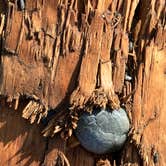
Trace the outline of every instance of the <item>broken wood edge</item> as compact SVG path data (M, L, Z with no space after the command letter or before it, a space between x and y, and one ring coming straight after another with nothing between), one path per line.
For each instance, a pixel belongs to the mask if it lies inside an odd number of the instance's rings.
M89 112L91 112L93 107L102 108L106 108L107 106L111 109L119 109L120 107L120 103L118 98L117 95L111 93L113 92L109 91L108 92L108 93L105 92L103 88L96 88L89 97L87 97L82 94L77 90L75 91L71 97L70 104L70 111L74 111L73 110L77 112L77 110L81 110Z
M0 16L1 17L0 26L0 36L2 34L5 23L5 16L6 15L2 14Z
M102 88L96 89L95 89L91 95L92 96L87 97L81 94L79 88L71 95L71 100L69 101L74 103L70 103L70 106L66 109L68 110L62 110L53 117L48 124L44 129L42 132L43 136L47 137L51 136L52 137L56 135L58 133L60 133L61 138L65 140L72 136L73 132L77 127L78 119L79 121L79 116L84 112L92 112L94 107L99 108L104 108L104 109L109 106L110 110L119 109L120 107L120 103L117 96L112 96L112 93L110 93L106 94ZM26 106L29 108L25 108L25 113L27 109L30 110L28 105Z
M39 102L34 100L30 100L29 102L23 110L22 112L22 116L24 119L28 119L29 120L31 124L35 122L36 120L38 125L39 124L42 118L46 117L47 115L48 110L44 107L44 105Z

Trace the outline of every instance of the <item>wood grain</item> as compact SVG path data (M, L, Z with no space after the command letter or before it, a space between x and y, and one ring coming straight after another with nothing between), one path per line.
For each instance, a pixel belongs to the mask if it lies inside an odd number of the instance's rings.
M131 1L119 0L112 1L108 0L88 0L84 1L76 0L26 0L26 10L22 11L18 8L16 1L6 1L0 0L0 15L5 16L5 24L1 25L1 18L0 22L0 94L2 98L0 101L0 165L32 165L36 166L42 164L47 166L54 165L59 162L65 165L82 166L85 165L90 166L95 165L97 159L108 159L112 165L141 165L166 165L165 148L166 150L165 134L166 122L165 124L166 94L166 35L165 8L166 2L161 0L148 0L144 1L136 0ZM130 116L131 124L131 130L129 134L129 138L120 156L116 157L111 155L97 156L86 151L81 146L71 149L68 148L66 142L60 139L59 135L52 138L45 139L41 135L41 130L45 127L40 124L31 125L21 117L22 112L29 101L37 102L47 113L52 109L63 114L63 117L70 112L70 108L71 104L80 105L83 109L85 103L96 89L101 87L106 91L115 95L119 101L130 94L129 102L119 103L125 107ZM131 75L132 81L125 80L125 74ZM133 45L129 50L129 42ZM35 122L34 116L31 121ZM32 113L36 112L31 108ZM34 115L37 117L42 114Z

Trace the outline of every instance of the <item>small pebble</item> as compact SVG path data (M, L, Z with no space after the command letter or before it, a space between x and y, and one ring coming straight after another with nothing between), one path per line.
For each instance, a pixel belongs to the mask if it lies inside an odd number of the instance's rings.
M25 8L25 4L24 0L18 0L18 2L20 10L24 10Z
M129 41L129 52L133 52L134 43L131 41Z
M125 80L127 81L131 81L132 79L132 77L126 74L125 75Z

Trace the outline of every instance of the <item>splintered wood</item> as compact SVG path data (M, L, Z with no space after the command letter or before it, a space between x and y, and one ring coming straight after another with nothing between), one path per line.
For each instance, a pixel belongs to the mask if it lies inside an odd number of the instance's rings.
M47 111L44 111L44 107L40 104L39 103L34 101L30 101L24 109L22 113L22 117L26 119L30 119L30 123L34 123L38 115L38 118L37 123L39 123L41 119L42 118L47 116Z
M2 14L0 16L0 35L1 35L4 27L5 21L5 16L6 15Z
M86 48L87 50L83 58L79 75L78 86L71 96L70 101L70 106L71 104L70 110L74 110L74 108L77 112L79 109L83 109L88 111L92 111L94 105L105 109L109 99L110 101L110 108L115 109L119 108L119 102L117 97L115 94L112 79L112 67L110 57L110 52L112 36L112 28L111 30L109 26L104 28L104 21L100 19L102 18L97 16L96 15L96 20L95 18L92 20L91 27L87 33L88 37L88 41L86 43ZM101 94L101 90L102 92L103 90L102 95Z
M96 166L111 166L111 165L108 159L104 160L101 160L101 159L97 162ZM114 165L113 164L113 166L114 166Z
M48 124L41 133L45 136L53 136L58 132L65 139L71 136L76 128L79 117L80 111L87 111L91 112L94 106L102 108L109 107L112 109L116 109L123 105L129 114L132 128L129 134L129 141L124 149L124 152L118 162L122 165L166 165L165 149L166 142L164 133L166 126L164 111L166 108L166 79L166 13L166 2L162 0L149 0L145 1L135 0L83 0L85 1L77 0L26 0L25 6L21 6L17 1L6 1L0 0L0 72L0 95L7 98L8 103L15 101L15 110L19 109L21 98L28 98L29 103L25 107L22 112L23 118L30 120L30 123L40 122L41 118L47 116L48 111L53 109L57 112L50 118ZM84 166L82 165L94 164L94 158L86 152L82 153L89 160L82 160L78 149L77 160L71 157L75 152L68 155L74 165ZM50 157L56 159L55 165L59 161L65 165L70 165L63 155L52 152L54 155ZM99 164L109 165L110 164L107 160ZM46 163L50 160L44 152ZM54 142L48 149L58 142Z

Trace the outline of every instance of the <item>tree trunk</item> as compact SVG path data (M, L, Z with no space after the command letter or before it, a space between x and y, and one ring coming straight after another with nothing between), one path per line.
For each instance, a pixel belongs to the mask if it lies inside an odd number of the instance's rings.
M166 164L165 150L166 148L166 135L164 131L166 127L164 110L166 109L166 7L166 2L162 0L87 0L15 0L7 1L0 0L0 92L1 96L0 103L0 157L1 155L0 165L35 165L44 165L48 166L57 165L85 166L100 165L120 165L145 166L158 165L162 166ZM61 136L66 137L70 136L74 127L70 115L76 116L81 109L90 110L91 106L87 104L90 100L94 101L91 103L103 106L110 103L110 107L116 108L122 105L125 107L130 119L131 127L126 144L122 150L118 154L96 155L86 151L80 146L71 149L68 143L59 136L56 132L61 132ZM46 127L40 120L48 115L51 111L54 115L49 117L50 121ZM96 99L96 90L99 94L102 90L103 97ZM46 136L55 136L52 138L42 136L41 132ZM64 125L59 125L60 119ZM30 119L31 126L26 119ZM105 100L104 95L107 96Z

